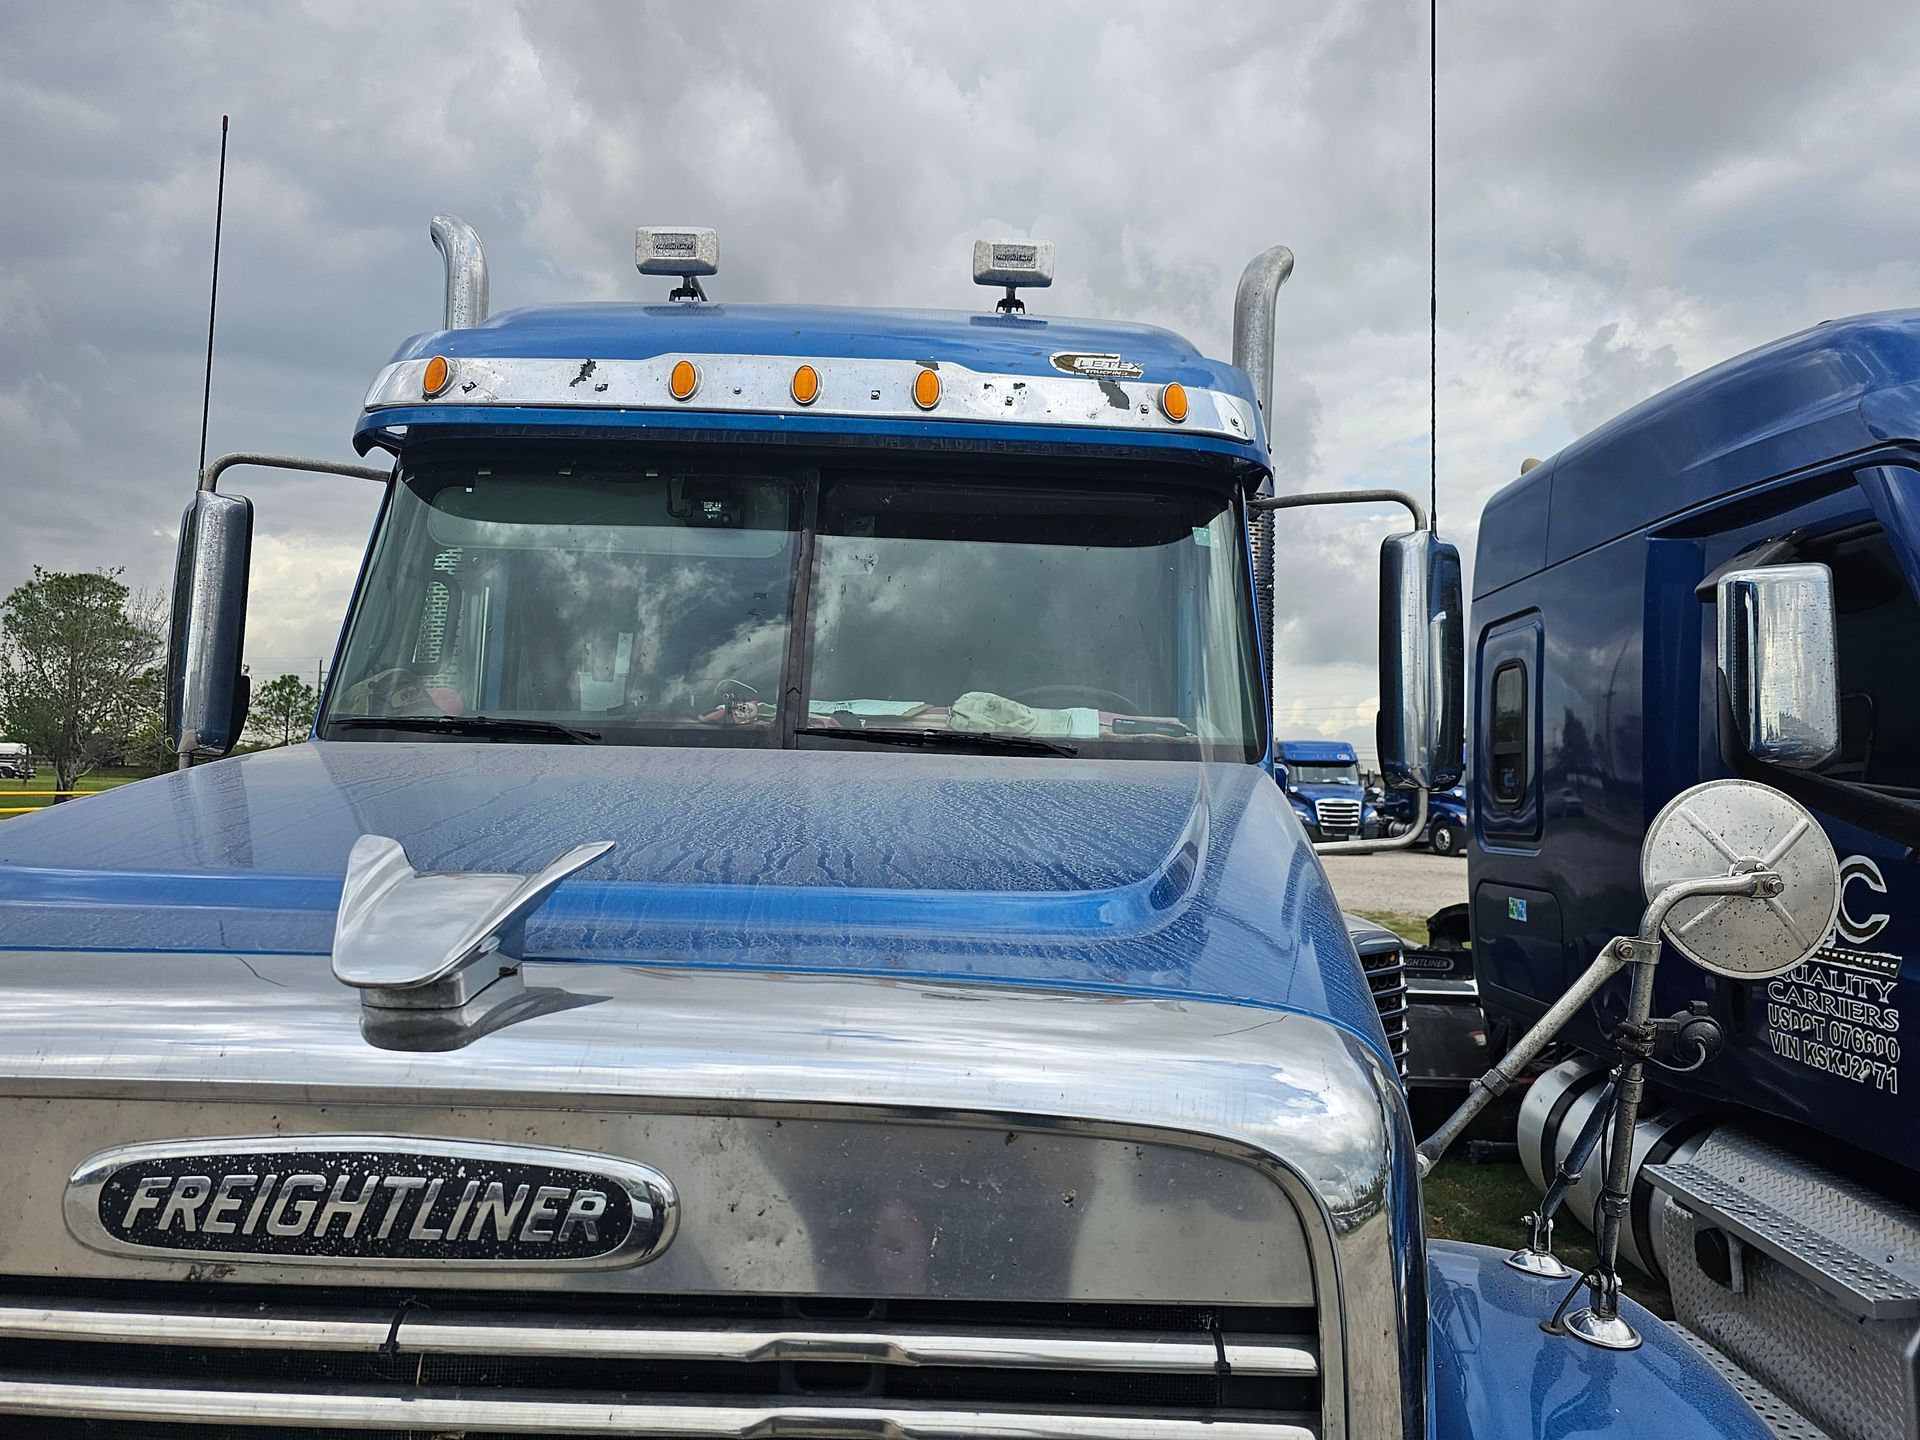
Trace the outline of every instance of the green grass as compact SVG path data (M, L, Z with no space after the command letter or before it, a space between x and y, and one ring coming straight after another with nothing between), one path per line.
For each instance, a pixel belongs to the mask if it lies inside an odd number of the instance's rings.
M1466 1141L1462 1139L1427 1179L1423 1187L1430 1235L1435 1237L1483 1244L1510 1251L1524 1243L1523 1216L1537 1208L1540 1197L1519 1163L1476 1164L1468 1158ZM1569 1206L1563 1206L1556 1218L1553 1245L1555 1253L1577 1274L1595 1262L1594 1237ZM1626 1294L1661 1317L1672 1319L1671 1299L1665 1287L1623 1261L1620 1269ZM1516 1113L1512 1106L1497 1107L1470 1132L1491 1139L1512 1140Z
M1407 912L1389 909L1356 908L1349 912L1393 931L1412 945L1424 947L1428 942L1427 918Z
M56 780L50 767L42 767L32 782L0 778L0 809L18 807L42 808L55 803L65 803L43 793L55 789ZM144 772L110 769L95 772L81 779L76 786L83 794L70 798L74 800L84 799L85 794L107 790L145 778ZM11 815L0 815L0 820L15 818Z

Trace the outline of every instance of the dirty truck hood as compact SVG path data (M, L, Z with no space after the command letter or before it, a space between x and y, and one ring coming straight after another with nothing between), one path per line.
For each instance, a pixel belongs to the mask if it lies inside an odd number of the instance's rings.
M1243 765L888 753L313 742L209 765L80 800L0 826L0 951L95 949L327 954L347 851L366 832L398 838L417 869L532 871L575 842L612 839L617 849L565 884L528 925L527 955L557 960L880 973L1226 999L1323 1015L1369 1035L1377 1025L1326 881L1277 787L1260 770Z

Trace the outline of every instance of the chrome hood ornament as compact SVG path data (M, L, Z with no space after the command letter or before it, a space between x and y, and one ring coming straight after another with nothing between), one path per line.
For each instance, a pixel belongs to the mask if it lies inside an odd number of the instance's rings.
M564 879L614 848L611 840L573 846L532 876L478 872L417 872L396 839L370 834L360 837L349 854L332 946L334 976L362 993L362 1031L370 1043L387 1049L438 1050L457 1048L502 1025L546 1011L588 1001L557 991L527 991L521 977L525 921Z

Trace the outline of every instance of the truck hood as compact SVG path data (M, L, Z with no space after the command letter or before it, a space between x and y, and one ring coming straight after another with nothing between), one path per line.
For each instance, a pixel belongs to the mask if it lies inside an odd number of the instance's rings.
M1227 1000L1323 1016L1379 1043L1378 1025L1331 891L1284 798L1263 771L1247 765L912 754L318 741L231 759L68 803L0 826L0 949L328 954L347 851L366 832L399 839L416 869L532 872L572 843L612 839L617 849L563 885L527 926L528 959L901 975Z

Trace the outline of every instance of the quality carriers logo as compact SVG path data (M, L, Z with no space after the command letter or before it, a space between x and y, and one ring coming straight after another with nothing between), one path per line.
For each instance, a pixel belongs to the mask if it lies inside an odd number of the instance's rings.
M1834 942L1822 946L1801 968L1765 983L1768 1045L1777 1056L1890 1096L1899 1095L1901 1065L1900 954L1855 948L1881 935L1891 922L1890 914L1877 908L1876 898L1888 894L1884 876L1871 856L1851 855L1840 863L1841 901Z
M652 1168L622 1159L545 1148L380 1136L246 1138L129 1146L93 1155L70 1178L65 1207L69 1230L84 1244L110 1253L204 1257L286 1264L466 1265L521 1268L606 1268L641 1264L659 1254L671 1240L678 1203L670 1181Z

